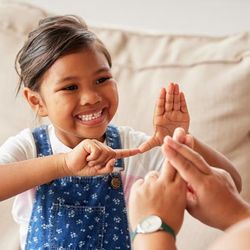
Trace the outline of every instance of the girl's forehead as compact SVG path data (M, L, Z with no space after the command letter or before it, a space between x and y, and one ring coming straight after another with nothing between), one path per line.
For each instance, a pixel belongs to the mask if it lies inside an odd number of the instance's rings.
M83 50L79 51L65 55L57 59L51 67L47 71L44 76L46 78L51 77L55 78L59 80L71 76L88 75L92 75L100 73L104 71L110 71L110 67L108 62L105 56L101 51L88 49Z
M90 65L94 66L96 64L108 64L108 62L103 52L99 50L95 49L95 50L90 48L86 48L81 50L70 53L67 54L60 57L56 60L52 66L56 65L57 66L62 66L65 64L69 64L68 66L75 64L77 64L73 66L81 65L89 66Z

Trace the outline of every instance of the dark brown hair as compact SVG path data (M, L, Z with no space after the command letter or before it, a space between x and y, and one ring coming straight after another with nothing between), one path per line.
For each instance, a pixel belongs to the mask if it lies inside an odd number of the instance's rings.
M55 16L42 19L39 23L38 27L29 34L27 40L22 48L17 55L15 64L16 70L20 78L17 93L19 92L22 85L29 88L34 91L38 91L41 83L40 81L45 72L51 67L56 60L65 55L79 51L85 48L93 47L100 50L105 56L111 68L112 64L110 55L104 44L98 38L94 33L90 31L84 21L80 18L76 16L66 16ZM18 71L18 63L20 69Z

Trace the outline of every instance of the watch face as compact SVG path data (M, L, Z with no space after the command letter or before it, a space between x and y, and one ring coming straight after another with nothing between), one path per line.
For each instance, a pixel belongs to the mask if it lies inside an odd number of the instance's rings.
M160 229L162 224L162 222L160 218L157 216L153 215L151 216L150 216L146 218L139 224L139 228L142 233L149 233L154 232Z

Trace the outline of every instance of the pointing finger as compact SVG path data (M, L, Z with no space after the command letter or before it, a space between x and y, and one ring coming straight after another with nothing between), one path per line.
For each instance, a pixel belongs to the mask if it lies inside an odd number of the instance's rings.
M159 180L161 180L165 182L168 181L174 181L177 171L176 170L170 163L167 159L166 159L163 164L163 166L162 166L160 175Z
M115 152L115 158L117 159L124 158L137 155L138 154L142 152L140 150L136 148L137 149L120 149L114 150Z
M154 138L156 137L151 137L151 138L146 141L147 142L142 143L139 147L140 152L143 153L150 150L155 147L159 146L159 142Z

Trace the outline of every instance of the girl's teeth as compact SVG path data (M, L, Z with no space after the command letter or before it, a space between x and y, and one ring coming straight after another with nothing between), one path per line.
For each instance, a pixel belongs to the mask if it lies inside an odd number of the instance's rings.
M89 121L97 118L101 116L102 111L97 112L92 114L84 115L79 116L79 118L83 121Z

